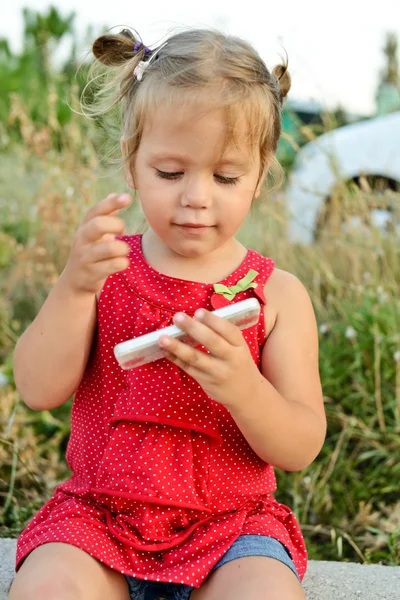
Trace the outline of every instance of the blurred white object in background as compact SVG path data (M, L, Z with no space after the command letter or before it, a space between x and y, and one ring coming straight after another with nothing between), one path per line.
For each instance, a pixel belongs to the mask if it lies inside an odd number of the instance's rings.
M390 114L342 127L321 136L306 145L299 151L286 188L286 199L290 214L288 234L291 241L310 244L318 234L318 230L321 226L321 215L328 205L334 190L338 183L352 180L358 184L364 178L369 182L380 182L375 197L382 196L382 185L396 192L400 192L400 112ZM376 201L371 206L370 215L373 225L378 228L385 229L394 216L394 212L378 206ZM349 220L353 226L357 226L357 215L353 215ZM396 222L397 231L400 235L400 228ZM371 190L373 196L373 184Z

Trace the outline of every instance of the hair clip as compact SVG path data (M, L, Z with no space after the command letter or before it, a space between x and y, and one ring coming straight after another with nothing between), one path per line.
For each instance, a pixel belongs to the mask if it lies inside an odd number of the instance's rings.
M158 55L162 48L166 46L168 42L166 42L160 46L156 51L155 50L147 61L141 60L135 68L133 72L134 75L139 82L141 81L145 70L146 70L153 60L158 57ZM147 51L148 50L152 51L146 47L145 47ZM134 47L136 48L137 43Z

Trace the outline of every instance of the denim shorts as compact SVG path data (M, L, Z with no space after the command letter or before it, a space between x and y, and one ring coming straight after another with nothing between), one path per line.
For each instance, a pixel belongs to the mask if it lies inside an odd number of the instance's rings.
M282 543L268 536L246 534L239 537L232 545L210 572L212 572L224 564L238 558L246 556L263 556L276 559L288 566L300 581L297 571L288 551ZM125 576L128 583L131 600L189 600L190 595L194 588L184 584L157 582L141 580L131 576Z

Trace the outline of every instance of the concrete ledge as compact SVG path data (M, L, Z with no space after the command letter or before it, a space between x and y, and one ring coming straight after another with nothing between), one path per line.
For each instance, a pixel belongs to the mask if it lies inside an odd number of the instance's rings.
M321 561L310 561L308 570L303 583L308 600L337 600L341 599L352 600L400 600L400 567L390 567L375 565L364 565L352 563L345 563ZM16 539L0 539L0 600L6 600L6 593L14 574L14 566L16 546Z

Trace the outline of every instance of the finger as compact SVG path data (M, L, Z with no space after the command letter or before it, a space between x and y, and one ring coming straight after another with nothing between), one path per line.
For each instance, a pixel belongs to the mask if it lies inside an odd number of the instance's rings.
M113 259L107 261L103 261L96 264L102 266L107 276L113 273L121 272L125 270L130 267L130 262L128 258L124 257L121 257Z
M242 346L245 342L242 333L238 327L226 319L219 317L212 312L203 308L201 308L195 312L194 317L195 320L199 321L211 329L226 340L230 344L233 346Z
M125 224L119 217L105 216L96 216L84 225L81 229L82 242L87 243L91 243L96 242L102 238L105 234L119 235L123 235L125 231Z
M229 342L220 335L208 327L204 322L194 319L183 313L177 313L174 317L174 323L181 329L187 333L200 344L208 349L211 354L217 358L225 359L229 350Z
M204 381L204 376L205 372L198 369L188 363L186 363L170 352L164 349L163 350L164 359L165 358L177 366L200 383L203 378Z
M210 362L213 360L212 357L204 352L168 336L162 336L159 341L160 347L170 355L169 359L176 364L186 372L190 374L194 370L204 373L209 372L211 367Z
M233 346L242 346L245 342L242 333L238 327L226 319L217 316L211 312L204 309L198 309L194 315L194 319L205 325Z
M121 257L107 260L96 263L96 269L99 269L99 279L108 277L111 274L122 271L126 270L130 266L130 262L128 258Z
M115 240L111 241L99 242L88 247L86 258L88 262L94 263L115 258L128 257L131 249L128 243L121 240Z
M87 223L92 219L97 216L116 214L120 209L126 207L130 203L131 199L128 194L116 194L114 193L109 195L104 199L97 203L89 209L85 214L82 220L82 223Z

